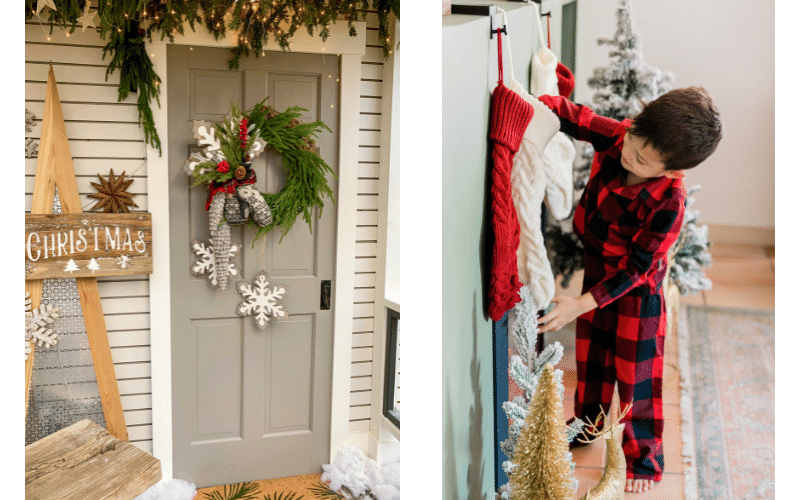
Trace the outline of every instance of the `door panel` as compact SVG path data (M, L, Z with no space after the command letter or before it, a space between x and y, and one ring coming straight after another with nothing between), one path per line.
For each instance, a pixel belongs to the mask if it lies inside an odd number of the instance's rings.
M223 319L221 320L196 320L192 322L196 333L197 358L196 362L197 374L197 427L195 441L237 437L241 438L241 378L242 366L241 347L242 343L241 335L235 335L238 329L234 319ZM222 358L225 362L219 363Z
M192 97L191 106L193 119L200 120L219 121L230 112L230 103L241 103L243 76L242 71L192 70Z
M311 430L311 400L313 393L313 318L309 315L293 317L276 325L270 338L270 370L268 380L265 381L265 388L269 384L270 390L267 397L269 405L268 433L302 430Z
M246 110L269 96L268 103L281 112L294 105L309 109L302 121L323 121L334 133L323 131L317 142L323 159L337 172L338 58L289 53L268 53L264 58L243 58L240 71L227 71L228 49L169 45L168 68L170 169L173 390L173 476L193 482L199 487L319 472L329 458L331 377L333 329L333 310L320 311L320 281L334 279L335 245L335 207L327 199L323 217L312 221L313 234L301 216L281 243L278 229L253 244L256 227L233 226L232 242L241 248L233 260L240 274L230 277L225 292L212 287L206 276L191 276L190 270L195 258L189 247L193 239L209 244L205 187L194 187L182 168L191 146L197 144L192 135L192 120L220 121L229 113L231 102ZM290 317L280 321L271 319L265 330L257 327L253 318L237 316L236 308L243 299L234 286L237 281L251 282L262 269L268 273L270 284L288 287L282 302ZM253 160L257 178L256 188L263 192L277 192L286 184L280 157L270 152ZM337 181L329 175L329 185L337 193Z

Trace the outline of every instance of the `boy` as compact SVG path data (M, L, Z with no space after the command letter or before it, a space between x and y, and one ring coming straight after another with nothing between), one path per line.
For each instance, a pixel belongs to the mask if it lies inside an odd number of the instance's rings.
M555 331L576 318L576 345L577 385L574 414L585 421L595 421L601 405L608 413L616 381L622 406L632 402L633 408L624 419L623 447L627 463L627 492L645 492L661 479L664 465L662 438L663 427L662 380L666 312L662 284L667 271L666 254L679 235L684 213L686 193L682 179L684 170L698 165L714 152L722 136L722 119L704 88L692 87L669 91L645 106L634 119L620 122L594 114L589 108L575 104L562 97L544 96L538 97L560 118L562 131L576 139L592 142L595 152L589 181L575 213L573 225L575 233L585 244L585 262L582 295L576 298L558 295L553 298L554 309L540 319L541 332Z

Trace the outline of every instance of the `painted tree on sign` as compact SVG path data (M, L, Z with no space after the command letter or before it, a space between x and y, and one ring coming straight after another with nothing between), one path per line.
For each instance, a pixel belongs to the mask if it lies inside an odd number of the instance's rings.
M93 271L93 272L99 270L100 268L99 264L96 258L92 258L87 266L87 268Z
M67 263L64 269L64 272L69 272L71 273L79 270L79 268L77 264L74 260L75 259L70 259Z

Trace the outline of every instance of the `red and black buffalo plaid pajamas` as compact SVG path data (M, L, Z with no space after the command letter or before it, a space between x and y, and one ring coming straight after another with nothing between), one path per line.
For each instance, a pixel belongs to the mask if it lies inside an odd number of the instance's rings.
M678 237L684 214L686 193L682 180L661 176L630 186L624 186L627 173L620 162L623 139L630 120L618 121L597 115L587 107L574 104L562 97L542 96L540 100L551 108L561 120L561 131L576 139L590 142L595 150L589 181L576 210L573 225L575 233L583 241L585 249L585 266L582 293L591 292L599 307L577 318L576 341L577 386L575 401L575 416L594 421L601 407L608 413L616 381L622 406L633 402L633 409L624 420L623 449L627 458L627 478L660 480L664 467L662 385L664 344L666 329L666 311L662 285L667 269L666 254Z

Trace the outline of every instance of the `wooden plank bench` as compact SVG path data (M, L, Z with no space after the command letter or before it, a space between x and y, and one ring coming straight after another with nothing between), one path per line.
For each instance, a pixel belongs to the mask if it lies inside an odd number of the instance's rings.
M27 446L25 452L25 468L26 500L133 500L161 479L160 461L130 443L117 439L106 430L89 420L85 419Z

